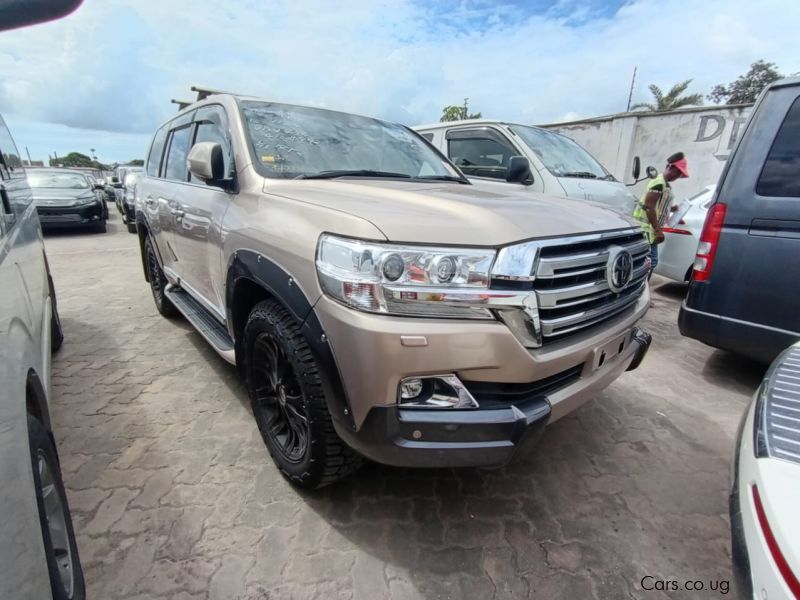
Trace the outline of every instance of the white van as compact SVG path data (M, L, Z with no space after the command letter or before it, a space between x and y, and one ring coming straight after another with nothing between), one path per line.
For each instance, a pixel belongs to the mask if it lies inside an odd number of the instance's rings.
M532 191L602 203L625 215L631 215L637 198L591 155L581 146L566 136L536 127L483 119L474 119L419 126L413 128L453 161L474 184L495 187L499 185L525 185ZM510 158L522 155L530 164L531 176L520 183L511 183L508 178Z

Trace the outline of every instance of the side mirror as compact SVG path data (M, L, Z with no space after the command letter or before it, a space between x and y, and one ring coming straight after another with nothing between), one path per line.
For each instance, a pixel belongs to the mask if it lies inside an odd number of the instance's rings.
M96 190L103 190L104 188L104 184L98 182L93 185L93 189Z
M208 184L212 184L220 181L224 179L224 160L221 146L217 143L211 142L199 142L193 146L188 155L187 160L189 171L197 178L204 181Z
M658 176L658 172L656 168L652 166L648 166L646 169L646 173L649 179L654 179Z
M533 176L528 159L522 156L513 156L509 159L509 163L506 177L506 181L510 183L518 183L526 185L531 185L533 182Z
M632 172L631 172L633 180L638 180L641 170L641 161L639 156L635 156L633 160Z
M120 183L120 181L118 177L116 176L112 176L111 181L112 185Z
M0 5L0 31L35 24L60 18L72 12L81 4L82 0L53 0L32 2L28 0L4 0Z

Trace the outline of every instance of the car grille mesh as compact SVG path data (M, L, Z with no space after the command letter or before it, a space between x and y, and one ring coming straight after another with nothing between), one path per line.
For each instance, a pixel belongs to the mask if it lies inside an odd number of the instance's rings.
M776 368L771 378L770 392L765 405L765 415L768 454L773 457L786 459L800 464L800 348L795 347L787 352Z

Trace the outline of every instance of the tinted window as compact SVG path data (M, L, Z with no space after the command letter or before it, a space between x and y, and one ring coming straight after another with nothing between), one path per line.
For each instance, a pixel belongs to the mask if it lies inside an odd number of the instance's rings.
M513 148L490 138L476 137L475 138L461 139L452 139L448 141L448 154L451 159L466 175L495 178L505 180L510 157L520 155Z
M757 184L756 190L759 195L778 197L800 197L800 97L792 105L778 132L768 155Z
M183 181L187 181L187 170L186 159L188 154L191 130L190 125L173 131L171 136L169 149L164 170L164 177L168 179Z
M11 137L10 133L1 116L0 118L0 180L7 180L15 178L24 178L25 176L20 156Z
M167 136L167 127L162 127L155 135L147 161L146 171L149 176L157 177L159 174L159 169L164 148Z
M434 134L432 133L421 133L422 137L423 137L430 142L433 142Z

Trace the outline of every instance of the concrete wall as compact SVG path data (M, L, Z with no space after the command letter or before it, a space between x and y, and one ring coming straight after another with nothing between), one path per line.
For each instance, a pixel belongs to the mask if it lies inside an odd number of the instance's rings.
M584 147L621 181L632 184L631 169L634 156L640 156L643 177L647 166L652 165L660 171L664 168L667 157L678 150L684 152L687 156L691 178L673 183L673 187L678 198L691 196L706 186L716 182L753 105L735 105L694 108L662 113L625 113L592 119L543 126L570 137ZM631 188L638 197L646 183L642 182Z

